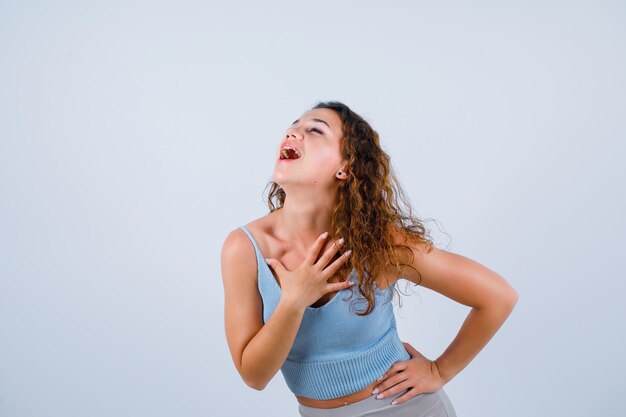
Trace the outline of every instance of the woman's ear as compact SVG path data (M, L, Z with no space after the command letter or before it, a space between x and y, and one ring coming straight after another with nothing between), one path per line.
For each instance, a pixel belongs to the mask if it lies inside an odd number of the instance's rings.
M348 178L349 174L346 172L345 168L341 168L337 173L337 177L341 179L345 179Z

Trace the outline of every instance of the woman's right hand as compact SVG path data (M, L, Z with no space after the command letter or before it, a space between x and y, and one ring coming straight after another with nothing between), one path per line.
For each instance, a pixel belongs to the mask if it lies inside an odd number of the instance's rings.
M351 251L345 252L331 264L327 265L337 252L342 244L341 239L326 250L317 262L315 261L328 236L323 233L310 248L305 259L297 269L289 271L276 259L270 258L265 261L273 268L277 275L281 286L281 297L295 307L303 310L321 298L325 294L347 288L353 283L349 280L337 283L329 283L328 280L349 258Z

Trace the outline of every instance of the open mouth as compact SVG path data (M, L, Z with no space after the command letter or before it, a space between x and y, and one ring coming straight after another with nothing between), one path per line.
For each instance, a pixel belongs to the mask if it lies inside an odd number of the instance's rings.
M284 146L280 151L280 160L292 160L299 159L301 156L299 152L295 149L288 146Z

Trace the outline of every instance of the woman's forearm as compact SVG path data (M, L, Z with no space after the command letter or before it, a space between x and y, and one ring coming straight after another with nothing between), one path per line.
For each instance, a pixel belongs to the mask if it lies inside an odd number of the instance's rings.
M506 302L484 308L472 308L460 329L457 335L444 352L435 361L439 372L446 382L448 382L470 363L473 358L477 355L502 325L513 309L517 301L517 294L513 293L509 300Z
M275 310L261 329L248 343L242 354L241 373L246 384L258 390L263 390L284 363L293 345L305 311L286 302L281 298Z

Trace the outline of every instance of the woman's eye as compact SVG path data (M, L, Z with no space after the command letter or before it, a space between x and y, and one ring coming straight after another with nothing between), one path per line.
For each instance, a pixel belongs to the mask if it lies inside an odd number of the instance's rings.
M312 128L308 131L312 132L310 131L315 131L321 134L322 133L319 129L315 128Z

